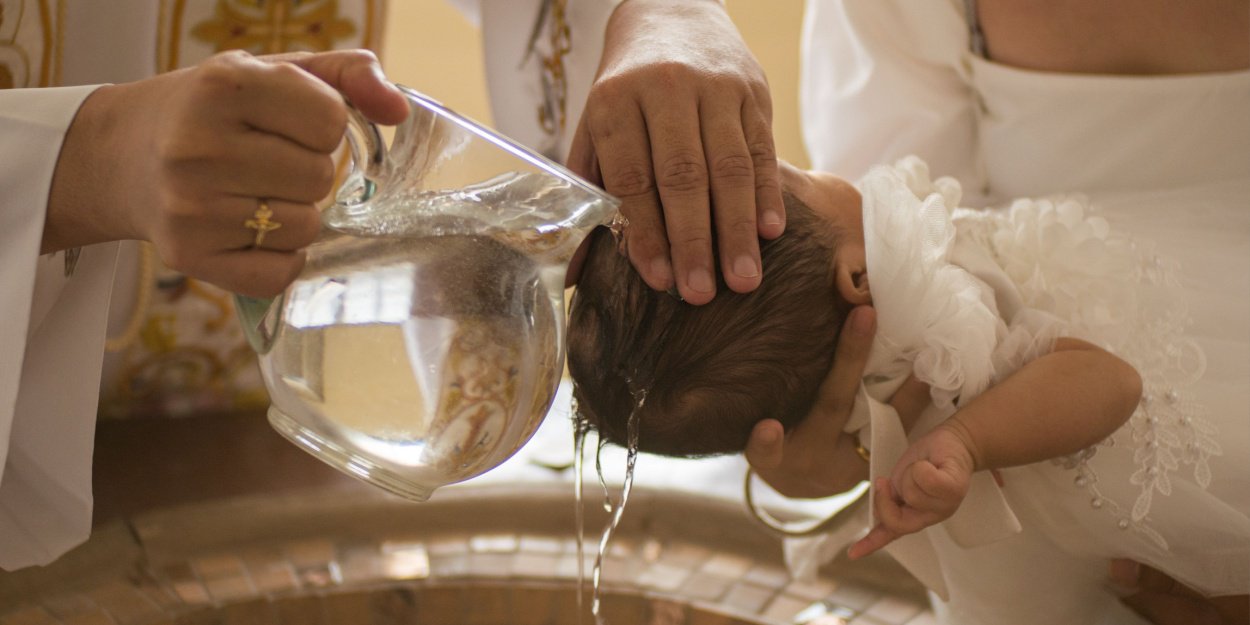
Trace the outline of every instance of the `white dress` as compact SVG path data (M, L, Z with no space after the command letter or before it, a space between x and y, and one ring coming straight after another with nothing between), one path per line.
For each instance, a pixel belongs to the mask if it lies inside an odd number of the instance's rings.
M994 261L1011 282L993 287L999 297L1015 286L1028 308L1057 308L1066 331L1117 348L1137 340L1135 356L1159 360L1137 364L1154 388L1148 410L1169 426L1156 431L1156 448L1122 431L1116 448L1100 448L1088 462L1070 458L1072 468L1047 464L1007 472L1005 490L981 479L963 509L942 527L895 549L894 556L950 601L934 600L938 617L949 623L1138 623L1106 586L1106 561L1111 556L1136 557L1210 594L1249 593L1246 517L1250 509L1250 131L1250 72L1158 77L1068 75L1018 70L978 58L970 52L961 2L910 3L889 0L810 0L805 43L804 123L813 162L818 168L860 178L871 165L916 153L929 161L934 173L958 175L972 205L1008 205L1013 197L1080 193L1116 231L1141 245L1156 243L1143 262L1113 269L1095 259L1129 258L1092 247L1048 248L1103 232L1088 222L1081 234L1049 235ZM1080 306L1102 287L1122 289L1150 273L1177 276L1175 295L1151 302L1162 290L1134 286L1129 292L1143 303L1137 308ZM1170 342L1172 326L1128 335L1113 315L1175 306L1186 308L1191 324ZM792 563L805 570L835 555L862 527L846 527L840 534L787 546ZM875 426L888 419L877 406L871 414L874 474L887 474L902 447ZM900 328L924 326L919 318L892 319L880 300L878 344ZM1036 227L1035 203L1018 208L1016 226L993 225L1004 233ZM976 337L935 327L921 341L954 337L957 345ZM957 370L931 358L929 376L939 380ZM875 300L889 290L869 259ZM1045 285L1017 272L1047 266ZM864 393L887 397L888 386L873 378ZM1050 215L1060 226L1073 215L1067 207ZM1192 427L1202 418L1213 424L1211 434ZM1153 341L1176 351L1141 350ZM966 257L954 257L985 282ZM1001 337L979 347L992 352ZM981 248L996 237L981 233ZM1222 557L1212 550L1234 544ZM1144 411L1132 423L1143 428ZM1183 374L1201 372L1192 382Z

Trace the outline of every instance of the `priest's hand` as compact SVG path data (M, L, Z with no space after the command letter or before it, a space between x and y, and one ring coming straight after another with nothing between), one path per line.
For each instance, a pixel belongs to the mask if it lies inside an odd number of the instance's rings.
M599 183L622 200L622 213L630 221L625 233L628 257L649 286L660 291L675 288L691 304L705 304L715 296L718 263L728 288L741 294L756 289L762 276L758 238L776 238L784 230L784 214L771 123L771 100L765 75L717 0L630 0L617 7L607 27L603 57L571 148L568 165L575 172ZM569 282L576 281L576 265L569 271Z
M101 87L86 99L67 133L53 178L42 245L42 253L114 240L135 239L150 241L169 267L244 295L265 296L277 293L296 277L304 262L303 250L318 234L321 222L315 204L330 192L336 171L332 156L344 134L347 117L344 94L366 115L379 123L399 123L408 113L406 100L384 79L375 57L364 50L256 57L238 51L219 54L196 66L131 83Z

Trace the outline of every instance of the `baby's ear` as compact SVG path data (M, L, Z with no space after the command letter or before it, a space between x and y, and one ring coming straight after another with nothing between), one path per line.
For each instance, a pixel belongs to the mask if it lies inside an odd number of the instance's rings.
M864 249L862 245L844 245L839 245L835 253L835 287L839 296L853 306L864 305L871 305L872 301L866 265Z

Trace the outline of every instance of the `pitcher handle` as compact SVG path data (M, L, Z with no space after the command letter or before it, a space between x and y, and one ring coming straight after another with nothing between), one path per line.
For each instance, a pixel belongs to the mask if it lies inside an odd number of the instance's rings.
M368 120L348 101L348 126L345 134L349 152L348 174L336 193L335 204L349 211L362 207L377 193L379 186L389 174L386 145L377 126ZM281 320L284 298L280 295L276 298L255 298L235 294L235 308L241 320L244 334L249 344L258 355L265 355L272 347Z

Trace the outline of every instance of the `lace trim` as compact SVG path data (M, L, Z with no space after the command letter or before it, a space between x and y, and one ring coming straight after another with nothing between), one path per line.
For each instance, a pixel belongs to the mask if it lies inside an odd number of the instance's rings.
M1120 302L1120 306L1134 306L1139 312L1116 334L1123 339L1117 344L1104 345L1135 366L1143 379L1143 394L1138 407L1127 423L1105 441L1076 454L1051 461L1065 469L1077 472L1073 484L1089 493L1091 508L1109 513L1121 530L1134 532L1167 551L1168 541L1149 523L1149 515L1156 493L1165 497L1172 493L1172 475L1183 467L1192 467L1194 480L1205 490L1211 481L1210 457L1222 455L1215 428L1206 418L1206 409L1187 389L1205 373L1206 361L1202 349L1183 335L1191 320L1179 290L1179 266L1152 253L1152 244L1133 241L1122 235L1113 235L1107 238L1122 238L1134 254L1137 271L1126 282L1140 286L1144 293L1153 291L1160 297ZM1099 478L1091 463L1099 448L1129 443L1134 450L1133 459L1136 469L1129 482L1140 489L1130 509L1104 494L1098 486ZM1098 324L1090 324L1074 333L1089 339L1099 338Z

